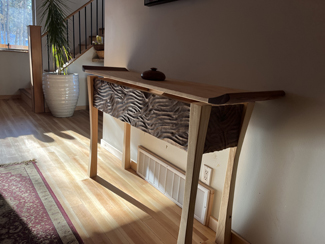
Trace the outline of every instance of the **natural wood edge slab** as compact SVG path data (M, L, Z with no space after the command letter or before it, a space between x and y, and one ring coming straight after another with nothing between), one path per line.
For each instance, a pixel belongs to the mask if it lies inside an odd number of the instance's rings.
M253 92L233 93L227 94L217 97L213 98L209 98L208 102L212 104L231 104L249 102L262 101L275 99L280 97L285 96L285 92L281 90L276 90L278 91L271 91Z
M285 95L285 91L271 91L251 92L243 90L229 88L202 83L168 79L159 82L142 79L140 73L134 72L133 71L125 72L123 71L129 71L125 68L113 67L83 66L83 70L87 73L95 75L119 82L119 84L126 86L136 86L140 90L147 89L156 93L167 95L167 94L194 102L199 102L216 106L220 105L244 103L251 102L269 100L277 98Z
M95 66L83 65L82 68L83 71L89 73L94 70L95 72L95 70L99 71L97 70L104 71L129 71L126 68L122 67L113 67L99 66Z

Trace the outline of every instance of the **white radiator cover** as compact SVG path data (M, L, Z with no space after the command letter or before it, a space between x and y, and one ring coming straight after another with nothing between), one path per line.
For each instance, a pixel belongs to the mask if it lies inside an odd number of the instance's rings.
M138 159L137 174L139 175L174 202L182 208L184 195L185 185L185 175L158 158L154 155L153 155L139 147L138 152ZM195 218L204 225L206 222L208 206L210 194L210 190L199 184L198 187L196 202L195 207Z

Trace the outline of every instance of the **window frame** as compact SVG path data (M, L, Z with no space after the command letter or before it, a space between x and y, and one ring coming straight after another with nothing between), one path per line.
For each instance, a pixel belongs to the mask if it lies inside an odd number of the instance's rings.
M28 52L29 48L29 44L28 31L27 32L27 45L16 45L8 43L9 44L4 44L0 43L0 52L3 51L23 52ZM25 26L26 27L22 27L27 29L29 25L35 25L36 21L35 17L36 11L35 7L36 5L36 0L30 0L31 6L31 23L27 23L30 24ZM12 0L6 0L9 2L14 1ZM4 33L3 34L4 36ZM9 34L10 36L10 33Z

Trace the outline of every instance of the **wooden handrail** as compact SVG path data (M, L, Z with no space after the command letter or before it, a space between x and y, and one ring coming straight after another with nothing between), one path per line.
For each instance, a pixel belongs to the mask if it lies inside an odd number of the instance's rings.
M89 1L75 11L66 17L65 20L67 20L80 11L93 2L95 0L91 0ZM42 38L47 35L48 32L45 33L41 35L43 36L41 36Z
M65 18L65 20L69 19L71 17L87 6L92 2L95 0L91 0L79 8L71 14Z

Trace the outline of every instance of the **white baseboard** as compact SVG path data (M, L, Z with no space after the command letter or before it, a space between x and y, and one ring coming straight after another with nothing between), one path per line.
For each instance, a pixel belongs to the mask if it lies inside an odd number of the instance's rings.
M211 229L215 232L216 232L217 228L218 220L211 216L210 215L208 227Z
M231 242L233 244L250 244L249 242L244 239L238 234L234 231L232 229ZM209 224L208 227L214 231L215 232L216 232L218 223L218 220L211 216L210 216L209 220Z
M101 146L109 152L111 153L119 159L122 160L122 152L114 147L103 139L101 139Z
M101 139L101 146L116 157L121 160L122 160L122 153L121 151L117 149L113 146L103 139ZM137 163L135 161L131 160L130 165L133 170L137 171Z

